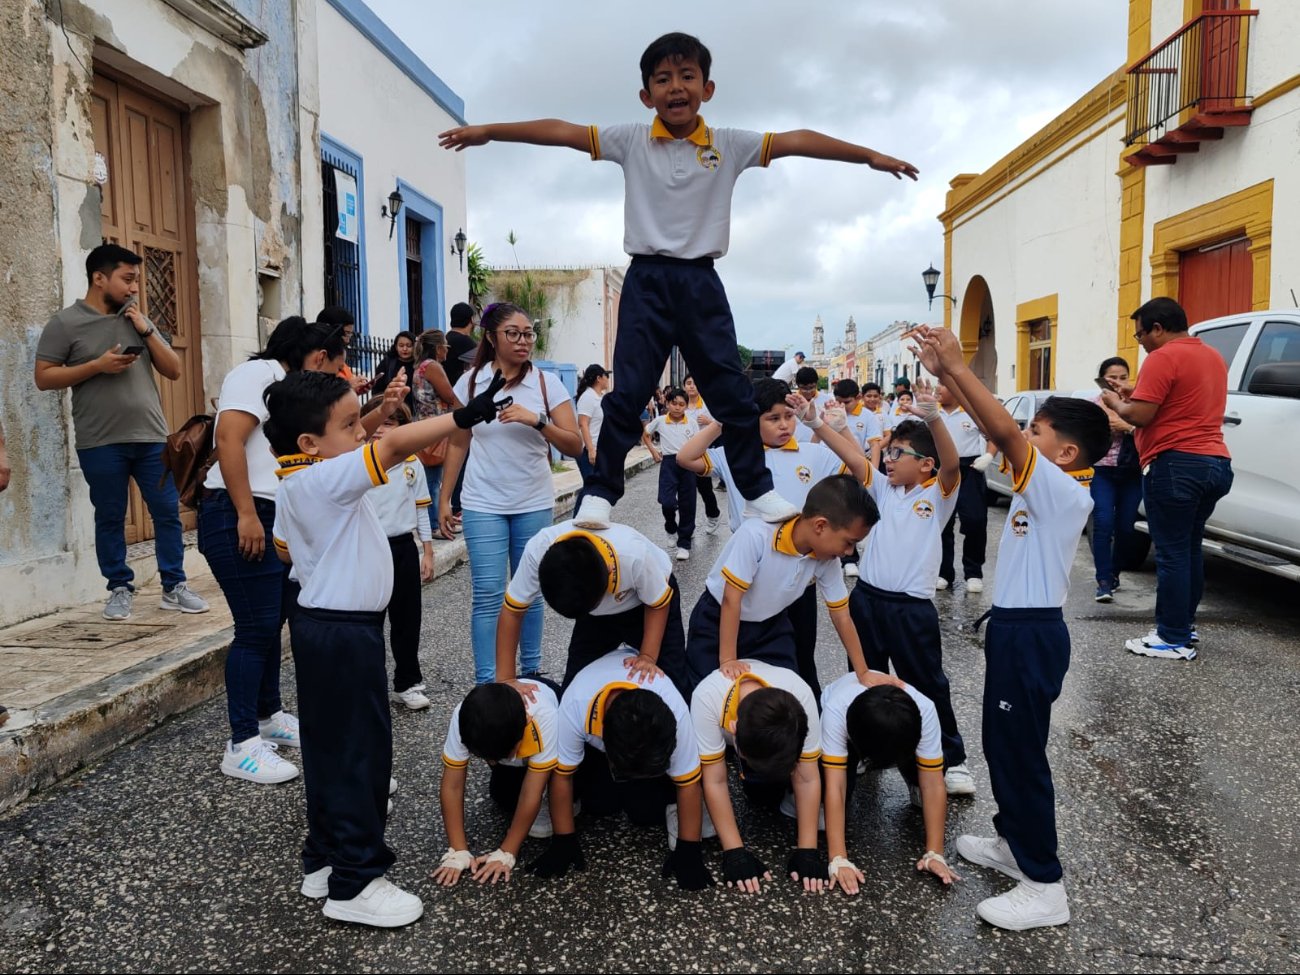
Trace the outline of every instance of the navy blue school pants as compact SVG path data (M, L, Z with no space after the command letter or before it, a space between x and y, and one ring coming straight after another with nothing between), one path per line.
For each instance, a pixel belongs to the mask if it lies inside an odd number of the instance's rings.
M659 472L658 498L665 520L674 519L678 526L677 543L679 548L690 550L696 521L696 490L697 474L677 465L675 454L662 456Z
M982 578L987 548L987 487L984 473L972 467L976 457L960 458L960 482L956 507L943 530L940 575L951 585L955 579L955 526L959 519L963 538L962 565L964 579Z
M928 697L935 706L940 723L945 765L949 767L966 762L966 750L952 709L949 681L943 668L941 635L937 612L932 601L877 588L860 579L850 594L849 608L869 669L888 673L892 662L895 675Z
M818 677L816 661L816 650L818 619L818 597L816 585L810 585L800 597L785 610L792 626L795 647L796 665L795 670L810 688L820 710L822 689Z
M627 453L643 436L640 415L659 380L674 345L679 348L713 418L724 425L723 444L730 469L743 496L751 500L772 489L773 481L764 461L751 382L741 369L733 319L726 295L709 257L690 261L667 257L634 255L624 280L618 315L618 333L612 366L618 382L602 401L604 419L597 447L596 469L583 486L586 492L616 503L624 493L624 464Z
M761 621L740 621L737 641L738 657L757 660L798 672L794 631L788 613L783 609L771 618ZM689 682L692 689L719 667L719 632L720 604L706 589L701 595L692 612L686 642L686 650Z
M1058 858L1053 781L1046 751L1052 705L1059 695L1069 663L1070 640L1061 609L1006 609L992 608L985 639L986 675L983 698L982 738L991 784L998 811L993 820L997 833L1006 840L1022 872L1033 881L1050 884L1060 880L1063 872Z
M338 900L352 899L396 860L384 840L392 759L392 744L383 625L384 613L325 610L299 607L290 622L302 739L301 755L307 805L308 832L302 855L304 874L329 866L333 868L329 878L329 897Z
M411 533L389 537L394 573L394 585L387 612L390 628L390 640L395 666L393 681L393 690L399 692L424 683L418 660L419 638L422 610L422 583L420 577L420 552Z
M578 617L574 622L563 681L559 691L563 692L583 668L621 646L626 645L639 650L643 642L645 606L640 605L616 614L599 616L588 614ZM688 680L686 661L684 628L682 619L680 591L675 575L670 575L669 584L673 592L669 605L669 613L657 663L688 702L695 682Z

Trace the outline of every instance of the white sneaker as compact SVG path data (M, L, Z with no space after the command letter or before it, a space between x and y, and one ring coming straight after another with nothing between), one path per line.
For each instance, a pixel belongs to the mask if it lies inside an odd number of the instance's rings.
M327 866L308 874L304 874L300 888L300 892L303 896L314 899L318 899L328 897L328 879L332 872L332 867Z
M720 517L716 517L714 518L707 518L706 521L704 530L706 535L714 535L717 533L720 523Z
M298 776L299 770L295 765L278 757L275 744L256 737L236 745L228 742L220 767L223 773L232 777L263 784L276 784L288 781Z
M390 701L402 704L409 710L419 710L430 707L431 701L423 692L427 686L423 684L418 684L400 692L390 692Z
M609 528L612 512L612 505L608 500L589 494L584 496L581 504L574 518L575 527L591 530L601 530Z
M417 921L423 914L423 904L419 898L402 890L382 877L371 881L357 896L348 900L327 899L323 909L324 915L333 919L384 928L400 927Z
M948 590L950 583L944 578L940 577L936 582L935 587L937 591Z
M1070 922L1070 912L1064 887L1061 882L1046 884L1024 879L1015 888L1002 895L986 899L977 905L977 914L988 923L1003 929L1018 931L1047 926L1061 925Z
M390 777L389 786L388 792L390 796L396 793L398 788L398 784L395 777Z
M677 804L671 804L666 807L665 814L669 850L674 851L677 845L679 830L679 814ZM703 815L701 831L701 840L716 838L717 832L709 814L706 803L702 810Z
M949 795L972 796L976 793L975 782L965 762L947 768L944 776L946 789Z
M104 620L119 621L129 619L131 615L134 593L130 588L123 586L112 590L102 613Z
M676 561L685 561L689 560L691 554L689 549L679 547L676 551Z
M185 583L181 582L168 591L163 591L160 602L160 608L164 610L177 611L188 614L199 614L208 612L210 608L207 602L201 597L190 589Z
M1191 661L1195 659L1198 651L1190 645L1177 645L1166 642L1160 638L1157 631L1153 629L1145 636L1141 638L1128 640L1125 644L1126 649L1136 654L1150 657Z
M296 716L280 710L267 719L259 721L259 731L261 739L274 743L278 746L301 748L301 740L299 722Z
M544 795L541 806L535 819L528 831L528 836L532 838L543 839L551 837L554 832L549 806L549 796Z
M801 511L774 490L770 490L758 498L748 501L744 510L744 517L757 517L768 523L778 523L787 521L799 515Z
M797 821L797 811L795 798L792 791L787 791L781 802L779 809L782 814L791 819ZM818 822L817 827L819 831L825 831L825 825L824 806L818 808Z
M966 591L973 593L982 593L984 589L982 578L976 577L966 579L965 585Z
M1000 836L984 837L967 834L958 837L955 843L958 854L965 860L976 865L993 869L1017 881L1023 881L1025 878L1004 838Z
M859 568L857 563L844 563L843 570L845 578L855 579L859 577Z

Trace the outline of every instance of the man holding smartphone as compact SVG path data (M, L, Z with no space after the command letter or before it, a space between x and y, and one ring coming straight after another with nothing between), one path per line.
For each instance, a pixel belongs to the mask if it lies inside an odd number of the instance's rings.
M55 314L43 331L36 351L35 384L41 390L71 389L76 451L95 512L96 556L110 594L103 613L105 620L129 619L134 595L133 574L126 561L125 525L129 480L135 479L156 527L155 548L163 590L161 608L188 613L206 613L209 604L187 587L183 566L183 543L177 492L171 477L163 475L162 454L168 431L152 370L173 381L181 376L181 361L166 339L138 309L141 257L113 243L94 248L86 259L87 296Z

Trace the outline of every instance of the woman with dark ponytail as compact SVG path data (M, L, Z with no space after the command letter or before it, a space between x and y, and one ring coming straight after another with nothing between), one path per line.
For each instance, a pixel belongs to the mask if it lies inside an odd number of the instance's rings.
M578 385L576 398L579 432L583 442L583 448L577 456L577 463L584 482L593 474L600 431L603 420L601 401L610 384L609 371L594 362L585 369ZM582 496L581 490L575 501L575 510L581 504Z

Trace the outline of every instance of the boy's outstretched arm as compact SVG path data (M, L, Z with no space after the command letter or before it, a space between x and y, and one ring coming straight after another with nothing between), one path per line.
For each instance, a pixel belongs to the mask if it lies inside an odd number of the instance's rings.
M698 475L706 474L707 468L705 453L722 434L722 426L718 423L711 424L692 437L685 443L676 455L676 461L679 466Z
M531 121L504 123L493 123L461 126L439 133L439 143L442 148L460 151L467 147L484 145L489 142L512 142L536 145L566 147L587 153L591 152L591 141L588 127L557 119L540 119Z
M945 497L949 496L958 486L960 479L960 459L957 449L945 422L941 418L939 404L931 383L921 380L915 385L913 402L909 410L910 414L923 420L932 436L939 458L939 481Z
M914 165L865 147L834 138L813 130L802 129L773 134L771 145L771 158L798 156L867 165L873 169L893 174L898 180L905 176L915 181L919 172Z

